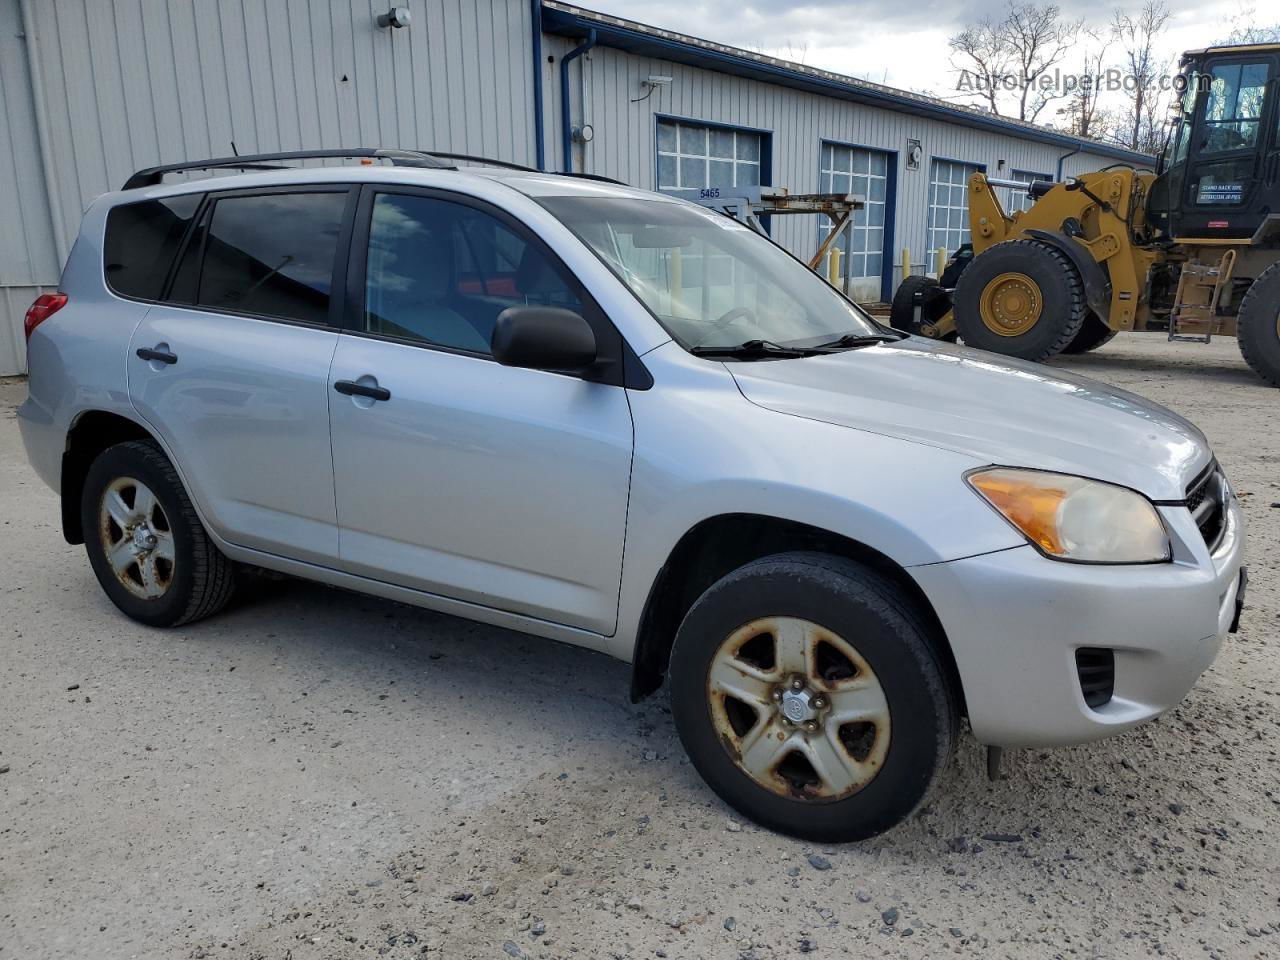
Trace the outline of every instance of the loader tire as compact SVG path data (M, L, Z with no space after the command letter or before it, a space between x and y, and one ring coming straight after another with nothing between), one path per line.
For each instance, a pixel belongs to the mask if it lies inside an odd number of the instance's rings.
M1108 327L1106 323L1094 313L1090 311L1084 323L1074 339L1062 350L1062 354L1083 354L1103 346L1116 336L1117 332Z
M919 275L909 275L900 285L893 298L890 313L890 325L896 329L915 335L924 335L922 328L941 319L950 308L950 297L935 279ZM913 296L918 290L923 292L920 322L915 321ZM949 339L955 339L952 333Z
M1253 283L1241 302L1237 319L1237 335L1241 354L1250 367L1272 386L1280 386L1280 263L1275 263L1266 269Z
M978 255L961 276L953 297L955 324L965 345L1027 360L1042 361L1063 351L1078 335L1088 314L1082 279L1067 256L1052 246L1036 240L1020 239L1003 241Z

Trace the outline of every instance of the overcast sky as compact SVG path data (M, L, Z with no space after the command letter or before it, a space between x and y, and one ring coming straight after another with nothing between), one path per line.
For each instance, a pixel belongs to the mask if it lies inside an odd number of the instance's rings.
M583 6L703 38L747 48L888 85L954 98L957 76L949 70L947 39L985 9L997 14L1001 6L992 2L961 3L957 0L805 0L646 0L578 0ZM1166 0L1173 15L1164 42L1173 69L1177 52L1202 47L1224 39L1254 0ZM1117 6L1137 12L1143 0L1059 0L1065 17L1105 27ZM1258 9L1269 9L1270 0L1263 0Z

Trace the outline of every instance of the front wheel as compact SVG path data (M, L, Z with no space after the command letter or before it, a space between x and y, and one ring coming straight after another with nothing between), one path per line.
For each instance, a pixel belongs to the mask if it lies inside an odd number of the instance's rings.
M760 559L720 579L694 604L678 631L670 666L672 707L677 730L694 766L717 794L745 816L777 831L818 841L852 841L876 835L905 819L921 802L953 751L958 720L954 697L929 629L912 600L895 584L867 568L839 557L810 553L788 553Z
M961 340L969 346L1032 361L1042 361L1063 351L1076 337L1083 326L1087 311L1082 280L1066 254L1051 245L1030 238L1003 241L978 254L960 277L954 293L954 318Z
M234 564L210 541L172 464L154 443L133 440L108 448L93 461L86 476L81 501L82 524L89 561L104 591L122 612L141 623L158 627L173 626L210 616L225 606L235 589Z

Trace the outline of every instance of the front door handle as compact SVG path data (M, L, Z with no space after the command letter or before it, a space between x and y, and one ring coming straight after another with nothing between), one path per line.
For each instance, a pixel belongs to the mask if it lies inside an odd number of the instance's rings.
M167 350L148 348L140 348L136 350L136 355L140 358L147 361L160 363L169 365L176 364L178 360L177 356Z
M388 401L391 397L390 391L380 386L367 385L352 381L340 380L334 383L334 389L341 394L349 396L358 396L370 398L377 401Z

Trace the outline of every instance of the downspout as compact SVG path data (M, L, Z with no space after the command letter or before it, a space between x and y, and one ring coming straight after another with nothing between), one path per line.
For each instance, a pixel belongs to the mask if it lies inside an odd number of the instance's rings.
M53 239L61 273L68 255L61 204L52 163L52 154L36 32L36 21L31 9L31 0L20 0L24 39L34 108L43 177L52 224Z
M1084 145L1079 145L1073 150L1060 156L1057 161L1056 182L1062 182L1063 178L1063 168L1065 160L1081 152Z
M533 94L534 110L536 167L540 170L545 170L544 94L542 72L542 0L531 0Z
M572 153L571 103L569 83L569 66L572 61L592 49L597 44L597 31L591 28L585 41L562 57L560 65L561 79L560 83L563 168L563 172L573 172Z

